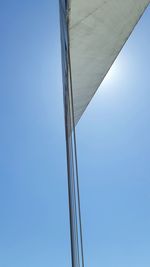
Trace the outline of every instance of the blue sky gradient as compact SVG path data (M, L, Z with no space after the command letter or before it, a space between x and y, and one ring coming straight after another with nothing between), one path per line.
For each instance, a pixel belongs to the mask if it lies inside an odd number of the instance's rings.
M0 48L1 54L0 69L1 73L0 84L0 120L1 124L0 141L0 267L27 267L70 266L70 255L67 189L64 125L59 26L59 12L58 1L39 0L15 1L6 0L0 3L0 27L1 37ZM122 267L150 267L150 233L149 229L150 221L150 123L150 71L150 54L149 50L150 38L150 9L148 9L120 54L106 78L77 126L77 139L82 209L83 217L85 260L85 266Z

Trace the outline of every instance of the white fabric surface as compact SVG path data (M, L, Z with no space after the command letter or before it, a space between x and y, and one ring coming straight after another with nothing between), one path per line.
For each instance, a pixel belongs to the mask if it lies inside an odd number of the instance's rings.
M69 32L70 38L70 45L71 63L72 73L73 91L75 123L77 123L99 86L116 58L121 49L131 33L134 27L143 13L145 9L150 2L150 0L70 0L70 7L69 15L70 21L70 28Z

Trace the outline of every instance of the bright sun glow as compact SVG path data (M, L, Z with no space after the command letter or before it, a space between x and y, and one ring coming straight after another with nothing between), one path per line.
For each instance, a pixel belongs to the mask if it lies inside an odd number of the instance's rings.
M104 79L102 83L102 86L108 87L108 85L113 85L112 86L116 84L116 83L120 83L120 81L122 81L127 74L129 62L130 59L128 54L128 57L127 57L123 55L120 55L111 67Z
M129 56L127 57L123 55L120 55L111 67L104 79L98 90L98 94L104 93L102 94L105 95L111 98L111 97L115 97L117 95L117 91L120 85L124 80L127 75L129 62L130 58Z
M120 79L122 75L123 70L121 61L117 60L112 66L105 77L103 83L105 86L108 82L109 84L111 83L115 83L120 80Z

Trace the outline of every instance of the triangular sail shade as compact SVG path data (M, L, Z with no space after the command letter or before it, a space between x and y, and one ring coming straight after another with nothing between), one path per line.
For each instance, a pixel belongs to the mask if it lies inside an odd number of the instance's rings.
M69 27L70 47L72 78L73 91L74 109L75 125L79 120L108 71L131 33L134 27L140 18L150 1L150 0L70 0L69 19L70 23Z

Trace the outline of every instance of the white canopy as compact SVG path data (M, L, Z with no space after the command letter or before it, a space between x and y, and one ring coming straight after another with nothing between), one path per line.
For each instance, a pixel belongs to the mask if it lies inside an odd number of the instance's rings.
M72 76L73 92L75 123L76 125L80 118L102 81L113 63L124 44L128 38L139 19L150 2L150 0L70 0L70 10L69 14L70 22L70 29L69 33L70 37L70 46L71 62Z

